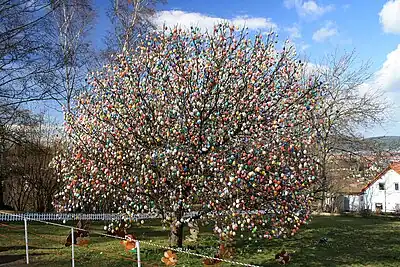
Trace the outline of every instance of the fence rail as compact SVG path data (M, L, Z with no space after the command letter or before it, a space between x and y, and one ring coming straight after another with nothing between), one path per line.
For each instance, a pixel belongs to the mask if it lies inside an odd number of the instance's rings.
M120 220L124 218L124 214L91 214L57 213L11 213L9 214L0 214L0 221L23 221L25 217L29 220L52 221L77 220L81 219L84 220L101 221L105 221ZM138 214L131 217L138 220L143 219L150 219L159 218L158 214Z
M0 221L23 221L23 217L29 220L52 221L61 221L78 220L105 221L120 220L126 218L135 220L139 220L154 219L161 218L161 215L154 213L144 213L131 215L112 213L93 213L89 214L83 213L7 213L0 211ZM238 211L239 214L261 214L273 216L277 215L273 213L269 213L264 210L253 210L251 211ZM183 218L195 217L201 215L197 212L190 212L184 214ZM220 212L209 212L208 215L215 214L223 216L227 211ZM232 211L228 211L230 213Z
M124 214L110 213L89 214L79 213L8 213L0 213L0 221L8 221L6 222L15 221L23 221L25 218L29 220L52 221L61 221L78 220L105 221L119 220L123 219L128 216ZM145 213L132 215L128 217L134 220L140 220L161 218L161 215L154 213ZM183 217L191 217L196 215L196 212L192 212L187 214Z

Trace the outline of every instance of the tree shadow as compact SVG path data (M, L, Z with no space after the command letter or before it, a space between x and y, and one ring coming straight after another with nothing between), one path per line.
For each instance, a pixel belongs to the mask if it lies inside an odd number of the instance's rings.
M17 261L25 259L25 255L0 255L0 264L8 264ZM36 256L49 255L49 253L30 253L29 256Z
M9 246L5 247L0 247L0 252L3 252L13 250L24 250L27 248L24 246ZM29 246L29 249L38 249L53 250L57 250L60 248L54 247L43 247Z
M338 217L316 217L312 223L302 228L299 234L291 238L274 240L256 243L242 241L239 245L244 248L246 254L255 255L260 248L269 255L270 260L265 260L266 256L261 262L251 262L254 264L262 266L280 266L275 261L273 256L283 248L292 254L292 259L291 266L341 266L362 265L397 266L400 259L400 224L399 220L388 219L384 218L356 218L348 216L342 216ZM319 242L325 238L327 242Z
M163 230L152 227L141 227L137 228L133 228L128 231L129 232L130 232L134 235L139 239L147 239L155 237L159 237L161 238L168 237L169 235L169 228L166 228L166 230Z

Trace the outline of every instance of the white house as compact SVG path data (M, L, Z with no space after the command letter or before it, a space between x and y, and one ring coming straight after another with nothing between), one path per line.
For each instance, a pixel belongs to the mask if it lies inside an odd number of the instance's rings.
M361 190L359 197L359 207L362 209L367 209L376 212L400 212L400 163L392 163Z
M373 212L400 212L400 162L391 164L366 185L359 181L350 181L342 178L336 181L336 187L335 191L328 193L324 203L330 212L359 212L365 210L369 210Z

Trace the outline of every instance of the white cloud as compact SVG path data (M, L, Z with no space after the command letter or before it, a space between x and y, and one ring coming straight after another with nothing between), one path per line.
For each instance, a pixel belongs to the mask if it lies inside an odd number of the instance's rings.
M400 68L400 43L396 49L389 53L386 57L386 59L381 68L376 72L374 74L371 80L361 85L359 89L361 93L366 93L372 90L381 90L387 92L395 92L400 93L400 72L398 71Z
M375 81L377 85L381 88L386 91L400 91L400 43L395 50L391 52L387 55L386 60L383 64L381 68L375 75Z
M311 0L307 1L299 0L285 0L284 2L284 6L289 9L294 8L295 8L299 16L304 17L306 17L310 19L314 19L319 17L329 12L334 10L334 5L325 5L327 6L320 5L315 1Z
M385 134L388 135L400 135L400 125L393 126L393 122L400 122L400 72L398 71L400 68L400 43L396 49L391 52L387 55L386 59L381 68L375 73L370 81L365 83L360 86L359 90L361 94L372 93L372 94L377 91L381 91L385 93L384 97L385 97L388 102L390 106L391 110L389 110L390 115L390 119L388 123L384 125L384 129L378 128L371 131L370 135L376 136Z
M290 38L294 40L295 39L301 38L302 37L300 29L298 25L294 25L291 27L286 27L284 30L288 33Z
M384 32L389 33L400 34L400 0L389 0L383 7L379 14L379 19L381 24L382 24Z
M168 27L172 27L177 25L184 28L187 28L191 26L196 26L205 29L209 30L213 29L214 25L221 22L227 22L231 24L240 28L245 26L252 30L271 29L276 31L278 28L277 24L272 21L271 18L241 16L239 16L229 19L208 16L200 13L190 12L186 12L178 10L171 10L169 11L161 11L156 14L153 21L158 27L162 27L164 25Z
M387 54L386 59L379 70L375 72L372 78L368 81L361 85L358 89L361 95L366 94L380 98L380 101L388 101L390 108L387 112L390 114L389 121L383 125L383 128L380 126L373 127L363 134L370 136L391 135L400 136L400 125L398 124L394 125L394 122L400 122L400 72L398 71L400 68L400 43L394 50ZM305 70L307 75L324 67L323 65L319 65L308 62ZM380 93L384 93L382 97Z
M309 76L310 75L316 75L320 72L324 72L328 70L329 68L328 66L320 64L316 64L311 62L305 62L305 75Z
M338 33L337 28L333 22L327 22L325 26L323 27L322 27L315 32L313 34L312 39L317 42L323 42L329 38L337 35Z

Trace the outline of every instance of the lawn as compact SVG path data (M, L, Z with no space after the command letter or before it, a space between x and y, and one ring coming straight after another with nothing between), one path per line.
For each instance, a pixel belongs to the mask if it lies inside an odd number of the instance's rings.
M293 254L290 266L400 266L400 220L380 217L373 217L367 218L344 216L317 216L294 237L289 239L266 241L251 243L247 241L238 241L235 256L233 260L261 266L279 266L274 259L274 255L283 248ZM69 229L35 223L29 223L29 237L31 261L31 266L71 266L71 249L63 246ZM89 247L75 247L76 266L93 266L97 267L114 266L137 266L135 262L135 255L125 251L118 240L92 234ZM23 232L23 224L4 224L0 224L0 266L24 266L25 248ZM168 232L159 227L155 221L139 227L135 227L133 231L139 239L162 245L167 245ZM193 252L212 256L217 251L217 239L206 229L201 229L201 241L196 244L185 244ZM148 245L141 244L141 254L142 266L164 266L160 260L163 253L163 249ZM178 266L203 266L201 258L181 253L178 253ZM320 245L319 240L325 236L328 242ZM95 225L96 230L101 231L102 225ZM229 264L222 264L219 266L232 266Z

